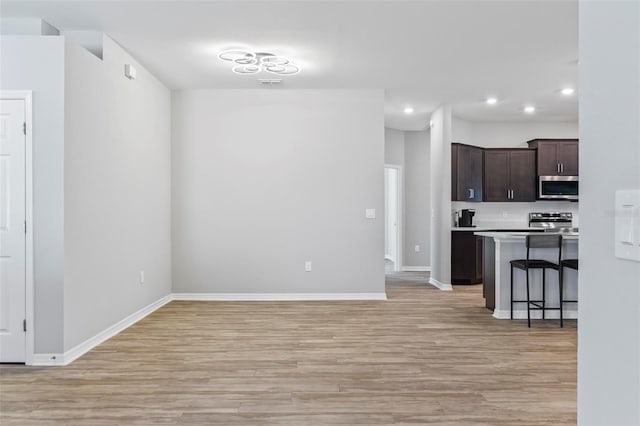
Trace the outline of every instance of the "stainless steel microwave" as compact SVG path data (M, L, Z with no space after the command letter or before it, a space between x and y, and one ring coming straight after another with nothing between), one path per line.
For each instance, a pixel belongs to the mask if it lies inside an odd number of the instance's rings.
M538 199L545 200L578 200L578 176L539 176Z

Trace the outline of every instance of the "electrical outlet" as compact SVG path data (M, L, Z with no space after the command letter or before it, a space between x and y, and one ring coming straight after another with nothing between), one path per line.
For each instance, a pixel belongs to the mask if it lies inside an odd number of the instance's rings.
M143 270L141 270L139 274L140 282L141 285L143 285L145 280L145 271Z
M420 252L420 245L415 245L414 249L416 253L417 252Z
M305 261L305 271L307 272L311 272L312 270L312 262L310 261Z

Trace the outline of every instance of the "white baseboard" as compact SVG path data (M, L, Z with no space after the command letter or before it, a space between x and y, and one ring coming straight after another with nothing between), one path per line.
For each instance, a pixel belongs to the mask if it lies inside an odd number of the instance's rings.
M429 272L431 271L431 267L429 266L404 266L401 268L403 272Z
M452 291L453 289L452 285L451 284L443 283L439 281L432 277L429 278L429 283L441 290L448 291Z
M70 349L62 354L34 354L33 363L30 365L39 366L62 366L67 365L103 342L109 339L142 319L172 300L172 295L167 295L137 311L92 337Z
M379 293L173 293L173 300L204 301L331 301L354 300L387 300L386 293L383 292Z
M32 363L27 365L38 366L62 366L66 365L64 362L64 354L60 353L42 353L38 354L34 354Z
M578 313L577 309L564 309L563 312L563 319L578 319ZM493 317L497 319L510 319L510 310L494 310ZM527 310L518 309L513 312L514 319L527 319ZM544 314L547 319L560 319L559 311L548 311ZM542 319L542 312L533 310L531 312L531 319Z

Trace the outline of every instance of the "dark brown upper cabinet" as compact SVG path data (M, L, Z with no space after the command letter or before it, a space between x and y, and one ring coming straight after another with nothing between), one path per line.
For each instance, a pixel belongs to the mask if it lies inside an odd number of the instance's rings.
M530 148L537 149L537 176L578 176L578 139L535 139L527 142Z
M531 149L484 149L484 201L503 202L533 202L536 198L536 151Z
M483 200L483 148L468 145L453 143L452 146L452 201L473 201L478 202Z

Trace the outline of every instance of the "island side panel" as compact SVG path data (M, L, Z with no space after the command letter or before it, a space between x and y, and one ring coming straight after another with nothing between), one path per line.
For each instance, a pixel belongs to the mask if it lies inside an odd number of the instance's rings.
M496 305L493 316L502 319L510 319L510 260L526 258L526 250L524 238L520 239L496 238L496 259L495 263L496 271ZM559 306L558 275L557 271L548 269L546 273L546 303L548 307L555 307ZM577 300L577 273L569 269L565 269L565 281L564 298L570 300ZM526 276L523 270L514 269L514 295L517 300L526 300ZM542 270L530 270L530 277L531 299L541 299L542 291ZM577 258L577 239L563 239L563 258ZM542 259L557 263L557 255L554 250L542 249L532 249L531 258ZM514 319L522 319L527 317L526 303L516 303L514 307ZM564 306L564 318L577 318L577 304L569 303ZM544 315L548 318L559 318L559 311L547 311ZM531 318L542 318L542 311L532 311Z
M493 237L489 237L483 236L483 295L485 298L485 307L493 311L495 308L495 245Z

